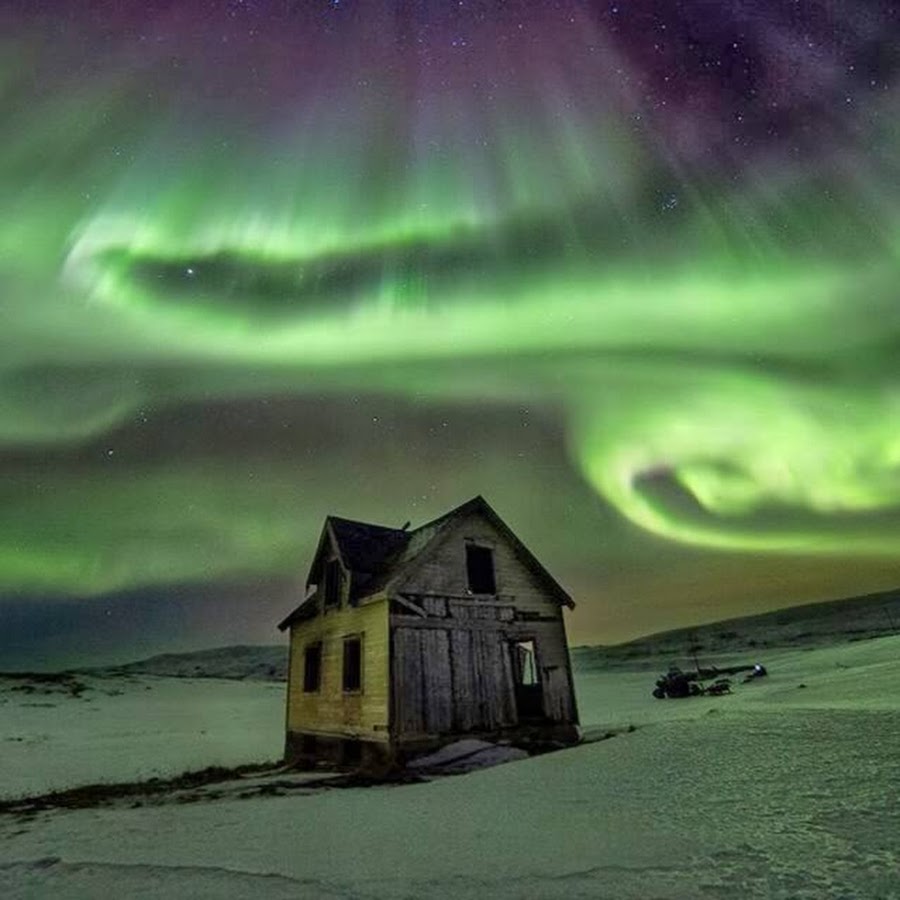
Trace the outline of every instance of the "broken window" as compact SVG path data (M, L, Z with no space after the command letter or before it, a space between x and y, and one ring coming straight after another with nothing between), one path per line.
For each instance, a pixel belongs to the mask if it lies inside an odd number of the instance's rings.
M513 654L514 676L517 685L530 686L539 684L534 640L512 642Z
M362 639L358 636L345 638L343 645L343 692L361 691L362 687Z
M319 691L321 682L322 643L317 643L308 645L305 650L304 657L303 691L306 693L314 693Z
M342 573L340 562L336 559L332 559L325 565L324 603L326 607L339 605L341 597Z
M494 569L493 552L490 548L467 543L466 548L466 561L468 590L474 594L496 594L496 586Z

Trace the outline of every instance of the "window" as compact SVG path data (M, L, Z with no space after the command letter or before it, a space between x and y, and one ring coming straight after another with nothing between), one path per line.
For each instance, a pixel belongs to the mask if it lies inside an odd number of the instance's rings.
M337 559L332 559L325 565L324 603L326 607L339 605L341 598L342 574L340 563Z
M304 661L303 689L304 693L314 693L319 691L321 682L321 674L322 644L320 643L310 644L305 648Z
M343 646L343 692L349 692L360 691L362 687L362 639L358 636L345 638Z
M468 588L472 594L492 594L496 593L493 556L493 551L489 548L467 543L466 548L466 560Z

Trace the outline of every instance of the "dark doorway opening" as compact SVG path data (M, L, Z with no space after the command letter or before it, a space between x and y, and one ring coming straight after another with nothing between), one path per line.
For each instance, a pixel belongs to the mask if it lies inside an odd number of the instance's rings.
M516 705L519 721L543 719L543 695L538 666L534 639L511 641L510 646Z

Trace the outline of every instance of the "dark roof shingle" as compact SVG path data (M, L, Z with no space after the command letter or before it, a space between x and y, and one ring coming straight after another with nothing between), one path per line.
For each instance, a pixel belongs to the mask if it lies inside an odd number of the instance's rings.
M382 571L409 542L410 533L403 530L330 516L328 520L342 561L348 570L358 573L374 574Z

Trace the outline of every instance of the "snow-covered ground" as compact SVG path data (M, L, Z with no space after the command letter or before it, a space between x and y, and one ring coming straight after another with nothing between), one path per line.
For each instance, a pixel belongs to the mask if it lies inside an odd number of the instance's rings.
M16 690L28 682L0 678L0 799L101 782L117 782L175 775L186 770L278 760L282 753L284 734L284 685L263 681L237 681L152 677L102 677L77 675L76 680L86 688L76 698L62 686L35 684L31 692Z
M795 898L900 899L900 635L802 650L765 651L769 678L737 686L729 697L652 700L653 672L618 668L586 670L577 676L580 711L588 735L618 732L612 739L423 784L337 789L137 808L118 807L48 812L29 817L0 814L0 896L7 898L183 897L524 898ZM273 759L281 752L282 688L264 683L139 678L112 697L95 685L92 698L0 692L0 777L6 794L106 777L110 780L207 765ZM744 655L720 663L757 662ZM53 707L23 705L54 701Z

